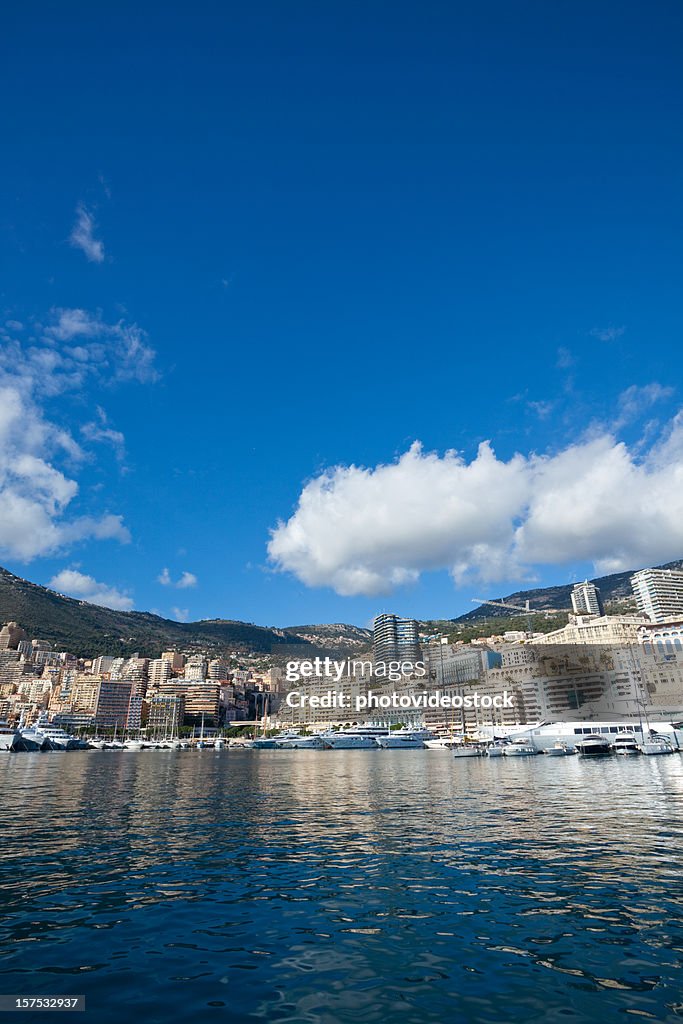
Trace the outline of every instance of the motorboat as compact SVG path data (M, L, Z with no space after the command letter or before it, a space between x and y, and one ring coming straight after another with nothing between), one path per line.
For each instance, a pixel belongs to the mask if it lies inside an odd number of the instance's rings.
M582 739L578 740L575 745L580 756L585 757L602 757L612 755L612 745L609 737L596 733L584 735Z
M423 742L423 746L427 749L433 750L450 751L461 744L461 740L453 737L441 737L433 739L425 739Z
M632 732L625 731L617 734L612 743L612 748L615 753L624 756L630 756L637 755L641 753L635 734Z
M535 756L540 752L530 742L522 738L512 741L504 747L504 752L505 756Z
M430 738L433 734L428 730L422 730L401 729L392 731L386 736L377 736L376 741L377 745L382 749L420 749L424 748L425 740Z
M638 745L640 752L648 756L675 753L675 748L667 737L652 731L647 734L642 743Z
M504 756L507 744L498 743L494 743L487 746L485 752L486 756L494 758Z
M327 732L320 735L325 749L378 749L376 740L389 734L389 728L376 726L356 725L344 730Z
M576 751L574 747L562 742L556 742L553 746L545 748L543 752L548 756L559 757L572 755L576 753Z
M146 744L142 740L138 739L129 739L124 741L122 749L136 752L141 751L145 748Z

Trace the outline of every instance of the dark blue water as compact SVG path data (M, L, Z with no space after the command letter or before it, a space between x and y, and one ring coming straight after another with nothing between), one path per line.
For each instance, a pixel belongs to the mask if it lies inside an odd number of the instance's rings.
M0 926L0 993L86 994L88 1014L106 1023L130 1014L145 1023L210 1019L298 1022L429 1022L626 1021L628 1016L671 1021L683 1016L683 756L582 761L577 758L460 760L432 751L188 752L11 754L0 759L2 922Z

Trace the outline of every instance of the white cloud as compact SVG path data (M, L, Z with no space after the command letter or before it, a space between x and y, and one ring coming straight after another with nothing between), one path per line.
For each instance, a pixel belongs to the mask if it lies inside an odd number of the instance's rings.
M119 431L115 430L109 426L107 416L104 410L98 406L97 410L98 421L91 421L81 426L81 433L88 441L103 443L111 447L118 461L122 462L125 457L125 436Z
M34 339L24 344L12 338L0 345L0 555L28 561L36 557L61 551L78 542L90 539L115 539L125 544L131 537L121 517L107 511L99 515L75 514L79 487L73 471L86 458L82 447L66 427L53 421L48 412L50 400L85 387L89 382L100 383L116 372L118 341L90 342L86 336L92 337L91 322L83 311L71 310L56 318L53 332L36 328ZM103 409L98 414L99 422L92 421L79 428L84 441L111 443L118 457L123 457L123 435L109 427ZM81 334L88 359L79 359L57 346L58 336Z
M182 609L174 606L171 610L172 617L177 621L182 622L187 622L189 618L189 609Z
M621 428L637 419L652 406L671 397L675 391L672 387L660 385L657 381L643 386L633 385L621 392L618 399L619 411L618 419L615 424L615 429Z
M61 355L67 363L76 364L75 371L83 374L94 371L109 372L114 379L121 381L134 380L144 383L157 380L159 375L154 365L156 353L149 344L146 332L135 323L131 324L121 320L113 324L106 323L99 312L93 314L86 310L78 308L56 308L51 311L52 322L45 328L45 337L50 340L64 343L77 342L77 344L63 349Z
M117 610L130 610L133 606L133 601L128 594L106 584L96 581L93 577L72 569L65 569L51 579L48 586L57 592L65 594L93 604Z
M192 588L197 586L198 580L196 575L185 570L175 585L180 589Z
M78 494L78 483L53 464L52 458L61 451L73 457L81 451L67 432L49 422L21 385L14 385L0 373L0 554L28 561L37 556L56 552L76 542L92 538L102 539L113 538L125 543L131 538L119 515L66 517L67 510Z
M607 432L581 440L554 455L518 454L506 462L497 458L489 443L483 443L470 463L451 450L442 456L424 451L417 442L394 463L370 468L337 466L309 482L302 490L293 516L273 529L267 551L274 568L292 573L308 586L330 586L341 595L377 595L418 579L423 571L449 569L456 583L528 578L535 565L593 561L597 572L612 572L683 556L683 412L672 421L663 437L639 455Z
M184 589L196 587L198 583L198 579L196 575L188 571L184 571L175 582L172 578L168 568L164 567L162 571L156 579L161 585L168 586L172 586L178 589Z
M83 203L79 203L76 210L76 220L69 239L72 246L81 250L90 262L102 263L105 257L104 244L95 238L95 222L93 214Z

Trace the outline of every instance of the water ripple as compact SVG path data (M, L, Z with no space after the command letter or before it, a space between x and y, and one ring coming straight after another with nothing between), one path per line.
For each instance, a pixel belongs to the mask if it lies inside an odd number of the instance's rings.
M200 1013L228 1011L230 1021L336 1022L439 1022L454 1017L471 1022L621 1021L625 1012L660 1021L680 1020L683 940L683 758L627 759L592 764L575 758L460 762L437 753L414 750L381 757L371 752L231 752L218 757L207 751L136 755L94 752L61 757L20 755L0 760L3 916L0 925L0 986L6 992L84 993L103 1023L120 1019L122 1009L133 1008L147 1023L192 1020Z

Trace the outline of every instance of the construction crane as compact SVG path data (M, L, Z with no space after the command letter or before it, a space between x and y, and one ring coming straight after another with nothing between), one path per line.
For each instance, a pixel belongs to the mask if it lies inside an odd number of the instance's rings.
M531 635L531 612L529 599L526 599L524 607L511 604L504 601L499 601L475 598L471 602L483 605L488 605L500 608L503 608L519 612L525 613L527 620L527 633Z

